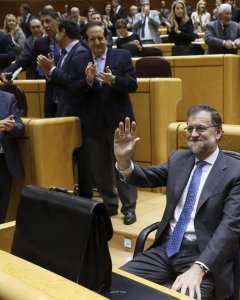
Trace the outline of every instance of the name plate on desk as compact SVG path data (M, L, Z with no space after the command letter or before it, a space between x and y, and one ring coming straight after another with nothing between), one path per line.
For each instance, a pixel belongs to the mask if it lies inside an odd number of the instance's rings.
M180 296L179 298L169 295L166 293L162 291L153 288L149 286L131 279L129 278L113 272L112 275L112 282L111 289L109 290L104 291L100 294L102 295L109 299L116 300L120 299L129 300L135 299L140 300L144 300L148 299L155 300L169 300L180 299Z

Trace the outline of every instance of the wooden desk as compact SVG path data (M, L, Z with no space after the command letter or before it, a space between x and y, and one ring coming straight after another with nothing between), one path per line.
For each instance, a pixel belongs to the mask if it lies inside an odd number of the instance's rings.
M11 300L9 299L20 300L24 299L33 300L48 300L53 299L70 300L81 300L79 299L89 300L106 299L106 298L71 281L49 271L17 257L6 252L0 250L0 299Z
M82 299L87 300L108 299L71 281L49 271L31 263L6 252L0 250L0 299L9 299L19 300L23 299L34 300L51 300L55 299L68 300L77 300ZM166 294L181 300L190 300L191 298L154 283L118 269L114 269L113 272L122 276L128 278Z

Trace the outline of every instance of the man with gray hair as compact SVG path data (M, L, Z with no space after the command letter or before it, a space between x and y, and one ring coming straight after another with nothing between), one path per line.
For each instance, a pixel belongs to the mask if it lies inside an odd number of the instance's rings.
M237 54L237 52L240 47L240 24L233 21L231 21L232 13L232 8L230 4L224 3L219 6L218 13L219 16L217 20L208 23L206 27L205 42L208 46L208 54Z
M150 4L149 0L142 0L140 1L141 5L141 12L137 14L136 15L133 22L132 26L133 30L136 30L140 37L142 44L161 43L161 39L158 30L159 27L161 22L160 21L158 12L155 10L150 10Z

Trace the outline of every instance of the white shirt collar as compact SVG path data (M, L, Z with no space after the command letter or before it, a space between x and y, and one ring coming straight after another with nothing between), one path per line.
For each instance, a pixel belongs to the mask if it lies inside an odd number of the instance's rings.
M72 42L64 49L68 52L66 53L69 53L74 46L80 41L76 40Z
M219 153L219 147L217 147L215 151L208 157L205 159L203 160L205 161L209 164L213 165L215 162ZM195 163L200 160L196 158L195 161Z

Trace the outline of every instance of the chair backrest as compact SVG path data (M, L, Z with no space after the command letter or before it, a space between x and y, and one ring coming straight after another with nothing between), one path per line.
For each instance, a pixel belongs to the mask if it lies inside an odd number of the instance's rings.
M141 56L140 52L136 45L133 43L126 43L121 45L121 49L122 49L126 50L130 52L132 57L137 57Z
M92 290L99 291L103 288L109 286L111 282L111 278L112 264L107 241L111 239L113 232L111 221L104 203L80 197L68 195L61 192L51 191L35 186L30 185L25 187L21 195L11 253L51 271L80 284Z
M161 77L159 78L165 77L167 78L172 77L171 67L170 64L165 58L157 56L149 56L147 57L143 57L136 61L136 73L138 78L146 78Z
M143 47L141 54L141 57L154 56L163 56L163 54L161 50L162 49L160 49L156 47Z
M19 112L20 117L27 117L27 113L28 109L26 97L24 92L20 86L12 85L0 85L0 90L14 94L16 98L17 104L17 105Z

